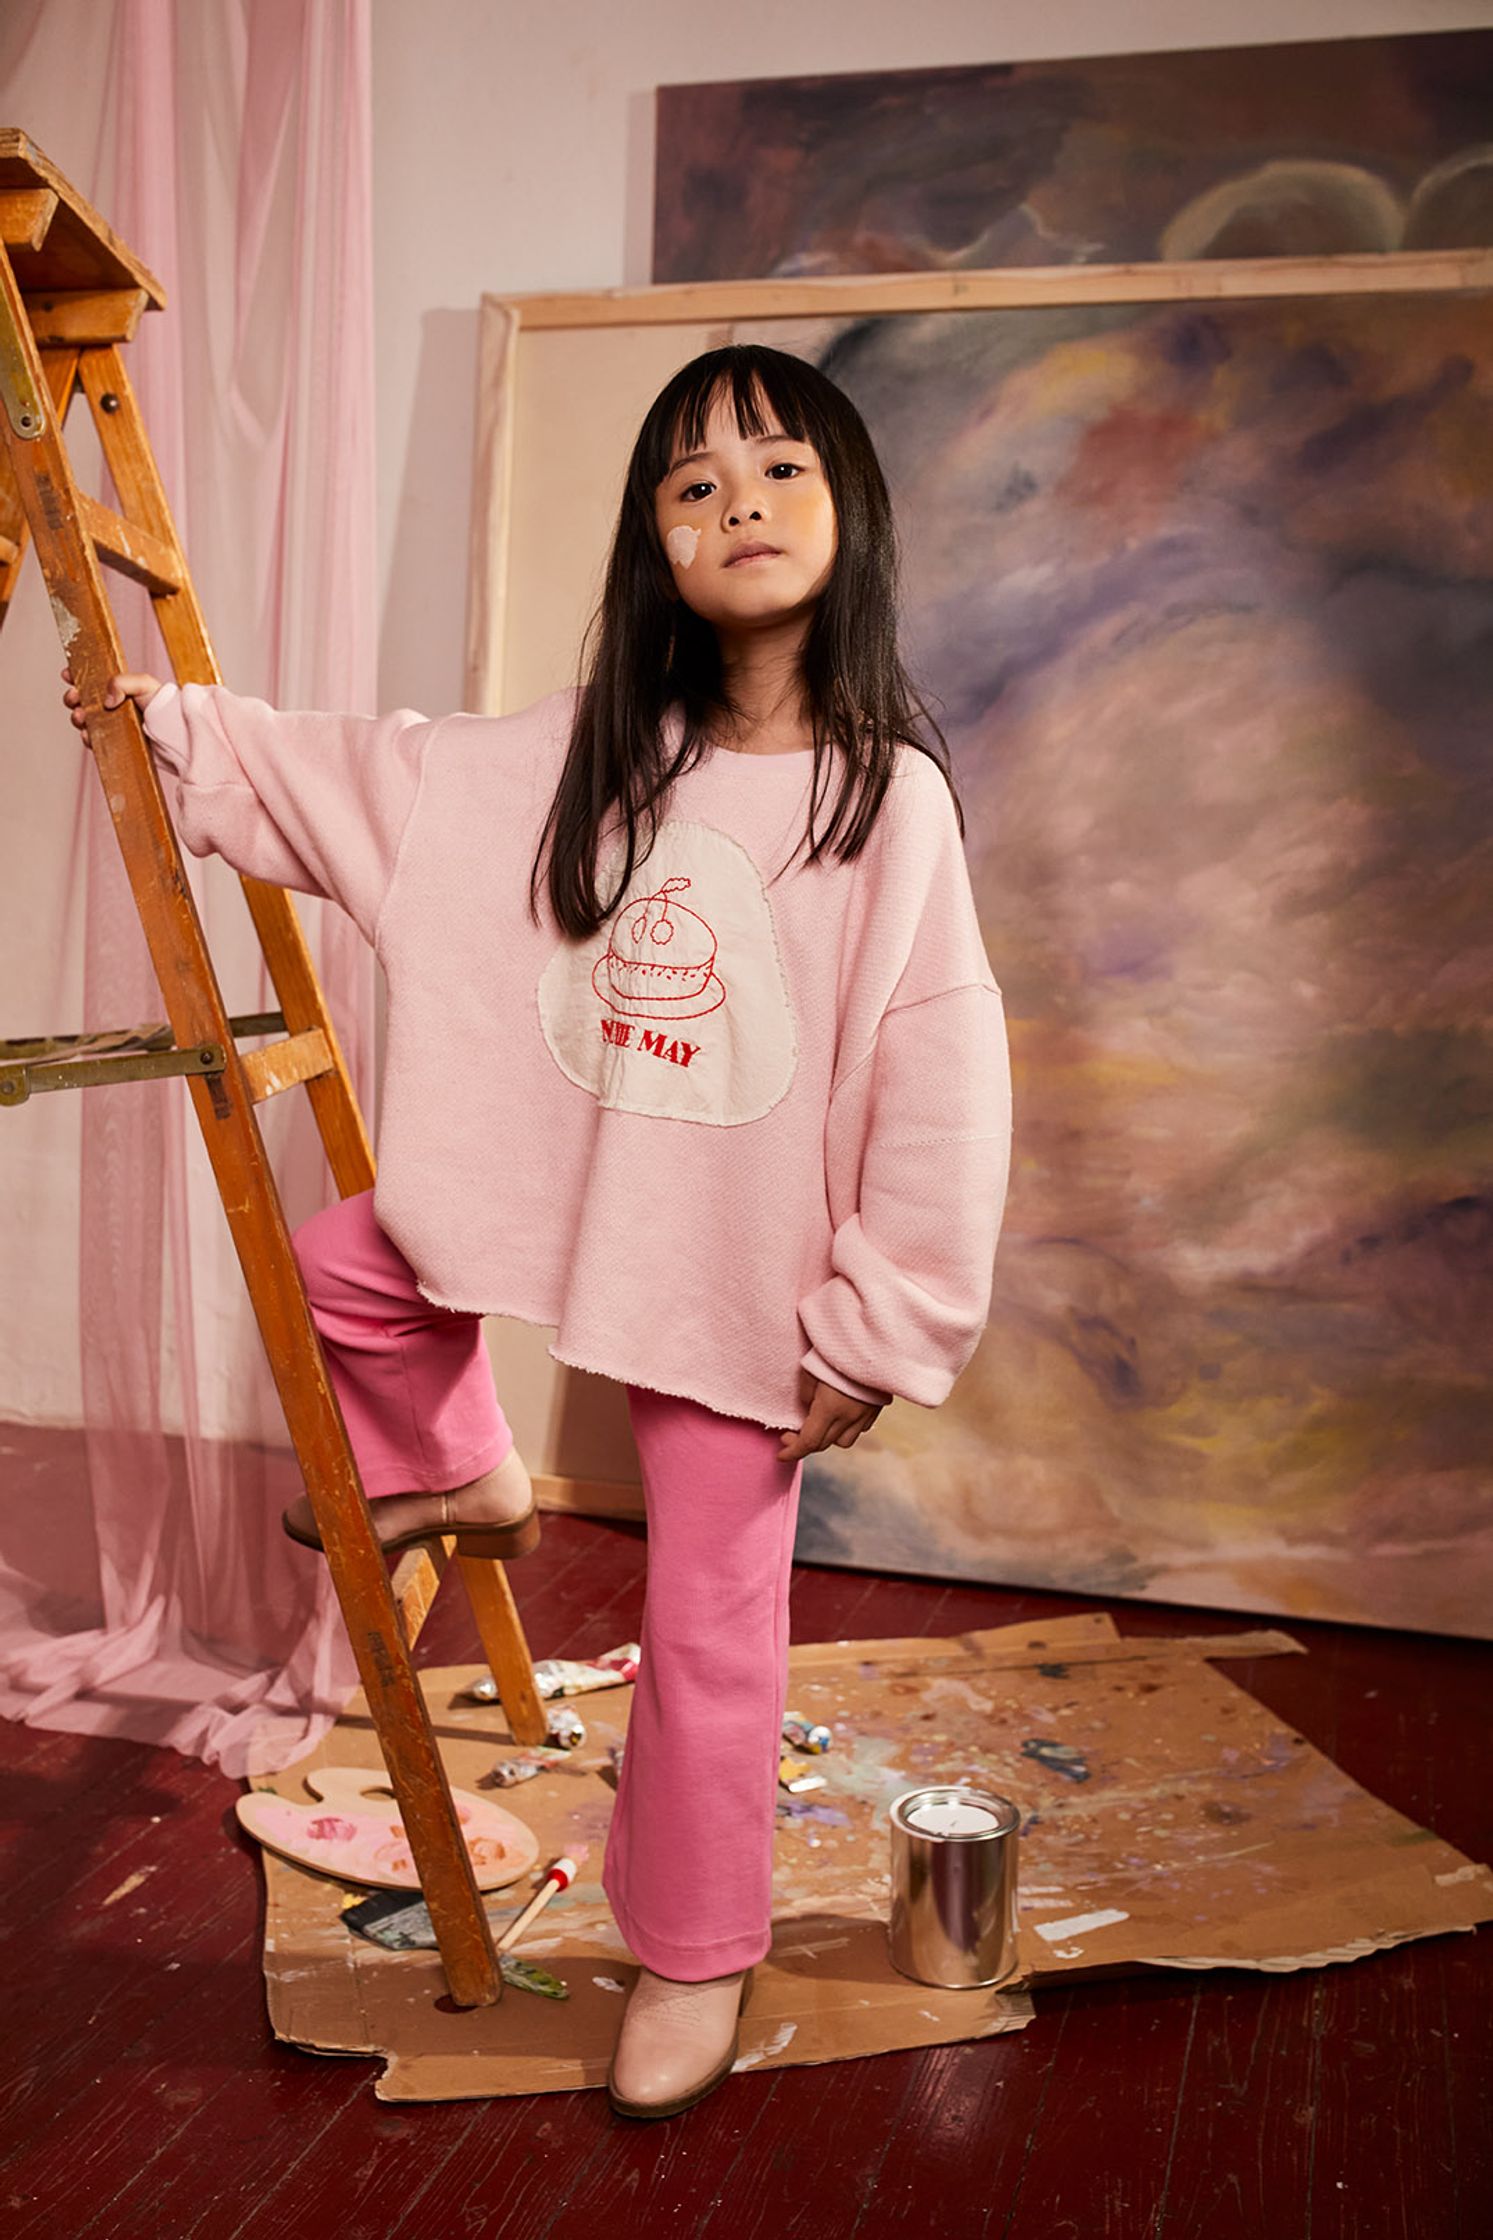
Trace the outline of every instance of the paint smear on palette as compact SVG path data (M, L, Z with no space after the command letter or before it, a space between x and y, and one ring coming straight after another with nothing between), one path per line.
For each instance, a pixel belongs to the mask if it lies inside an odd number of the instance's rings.
M419 1880L402 1823L390 1798L378 1794L386 1784L382 1771L367 1768L321 1767L307 1771L304 1782L321 1803L310 1807L267 1791L255 1791L236 1800L237 1817L248 1833L265 1846L305 1867L339 1880L385 1888L418 1889ZM471 1792L453 1788L453 1801L479 1889L499 1888L527 1873L538 1858L539 1842L531 1829L504 1808Z

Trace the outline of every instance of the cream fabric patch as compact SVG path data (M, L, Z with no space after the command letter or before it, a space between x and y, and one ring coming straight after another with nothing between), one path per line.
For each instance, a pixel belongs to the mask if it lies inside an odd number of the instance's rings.
M551 1052L564 1074L607 1108L724 1126L757 1120L779 1103L795 1076L797 1031L764 884L755 864L738 842L715 828L683 819L665 819L652 850L605 926L583 944L562 943L544 970L537 991L541 1025ZM625 856L616 844L599 866L600 891L610 892Z

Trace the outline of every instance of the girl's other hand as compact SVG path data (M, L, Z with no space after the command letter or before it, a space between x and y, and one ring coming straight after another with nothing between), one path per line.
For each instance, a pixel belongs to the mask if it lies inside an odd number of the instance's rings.
M106 709L117 707L127 698L133 699L142 712L161 686L161 680L148 673L130 673L117 675L111 679L105 692L102 705ZM88 719L83 710L81 693L74 684L70 668L64 667L61 673L65 684L64 704L69 709L74 726L82 733L85 745L92 751L93 743L88 731Z
M882 1412L879 1406L863 1403L802 1371L799 1385L807 1406L805 1420L797 1432L784 1431L778 1460L791 1463L833 1444L850 1448Z

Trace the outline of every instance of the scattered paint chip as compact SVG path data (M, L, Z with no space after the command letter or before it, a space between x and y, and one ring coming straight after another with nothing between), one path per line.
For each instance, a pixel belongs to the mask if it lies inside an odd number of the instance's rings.
M151 1874L157 1871L156 1865L151 1865L130 1875L101 1901L101 1907L111 1906L141 1886Z
M1033 1924L1037 1933L1052 1943L1061 1938L1074 1937L1102 1927L1113 1925L1129 1918L1127 1912L1115 1909L1105 1909L1053 1922Z
M798 2025L793 2022L784 2022L770 2035L761 2047L740 2056L733 2065L733 2073L755 2066L766 2057L783 2051L795 2036Z

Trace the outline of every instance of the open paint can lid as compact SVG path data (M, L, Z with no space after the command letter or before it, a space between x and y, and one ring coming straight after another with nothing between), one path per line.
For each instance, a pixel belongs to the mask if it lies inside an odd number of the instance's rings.
M1018 1829L1020 1814L1010 1799L960 1785L922 1787L902 1794L894 1800L889 1810L894 1825L912 1834L956 1841L1008 1836Z

